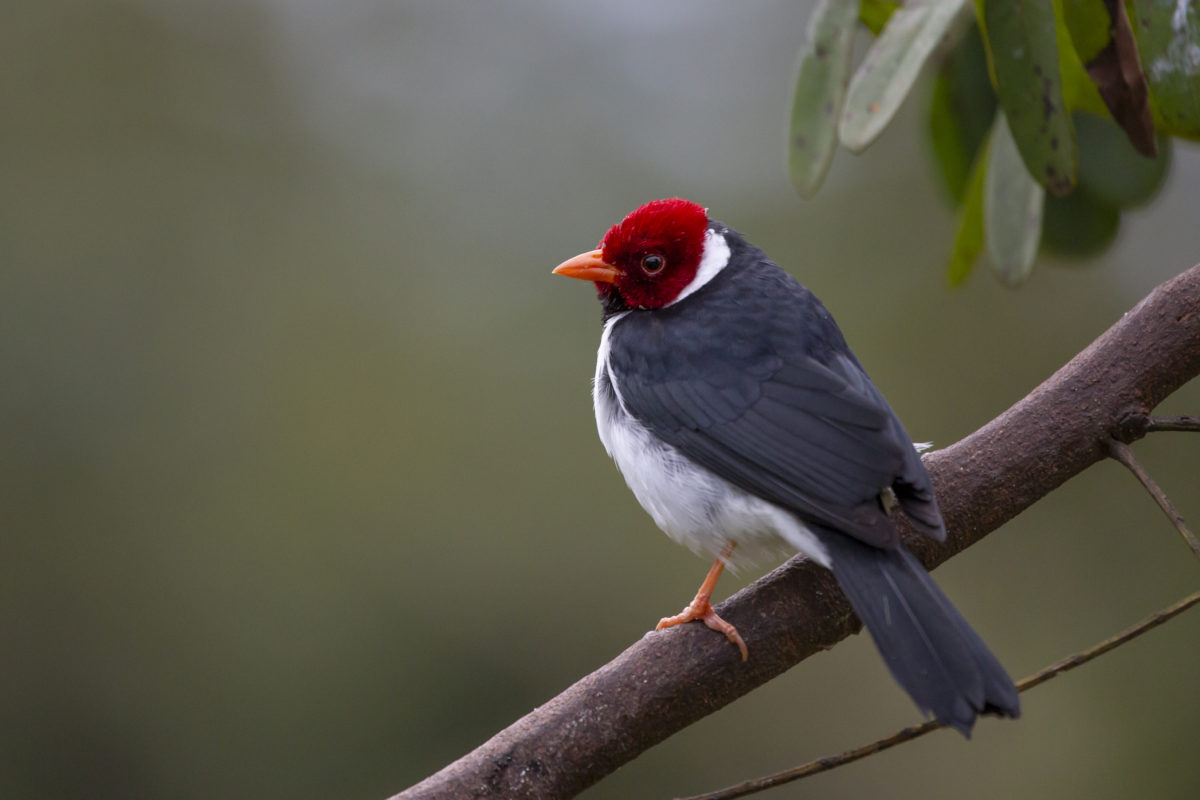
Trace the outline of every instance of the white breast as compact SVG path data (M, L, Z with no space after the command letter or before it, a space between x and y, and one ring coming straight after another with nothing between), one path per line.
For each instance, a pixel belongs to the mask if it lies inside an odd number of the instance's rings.
M730 541L738 543L730 562L735 564L760 561L768 557L798 551L829 567L830 559L822 546L794 515L780 507L748 493L687 459L682 453L656 437L626 410L619 386L608 362L613 330L630 311L607 319L601 341L593 389L594 408L600 439L641 505L672 540L715 558L720 555Z

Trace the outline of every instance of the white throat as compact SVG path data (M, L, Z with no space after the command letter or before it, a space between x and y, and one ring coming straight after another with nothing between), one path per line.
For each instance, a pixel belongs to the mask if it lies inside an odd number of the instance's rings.
M705 232L705 240L702 251L702 256L695 276L689 284L682 289L678 295L668 306L679 302L694 293L713 279L728 264L731 251L724 235L709 229Z

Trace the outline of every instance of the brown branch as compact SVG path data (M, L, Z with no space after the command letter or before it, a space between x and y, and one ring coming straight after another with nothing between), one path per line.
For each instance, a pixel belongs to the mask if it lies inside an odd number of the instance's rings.
M1178 510L1137 459L1129 445L1112 438L1108 444L1110 455L1130 470L1163 511L1196 557L1200 557L1200 542L1188 528L1184 519Z
M1150 417L1146 431L1149 432L1170 431L1175 432L1200 432L1200 417L1187 415L1170 417Z
M650 747L759 686L805 658L846 638L860 627L829 572L795 558L720 604L719 613L742 632L752 655L743 663L735 649L700 625L649 633L615 658L439 772L397 795L396 799L481 797L562 798L573 796ZM958 443L926 457L950 536L944 544L908 537L909 546L931 568L977 541L1080 472L1105 457L1109 438L1130 442L1145 434L1151 410L1200 371L1200 269L1199 265L1160 286L1070 362L1007 411Z
M781 772L736 784L717 791L689 797L680 800L732 800L782 785L848 764L944 727L934 719L921 724L907 727L891 735L833 756L817 759ZM1136 638L1200 603L1200 592L1196 592L1085 650L1062 659L1018 681L1016 685L1020 693L1076 668Z

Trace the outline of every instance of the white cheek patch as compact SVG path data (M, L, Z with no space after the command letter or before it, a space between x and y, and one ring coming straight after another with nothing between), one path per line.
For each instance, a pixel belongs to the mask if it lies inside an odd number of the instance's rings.
M667 304L668 306L679 302L701 288L714 278L728 264L730 256L730 248L724 236L710 229L706 231L701 260L695 276L691 282L681 290L674 300Z

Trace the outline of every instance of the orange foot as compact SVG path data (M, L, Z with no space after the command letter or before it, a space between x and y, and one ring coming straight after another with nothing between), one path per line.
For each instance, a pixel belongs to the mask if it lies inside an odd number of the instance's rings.
M699 620L711 629L723 633L729 641L739 648L743 661L748 660L748 648L735 626L719 617L713 609L708 600L698 597L679 614L661 619L655 629L660 630L684 623Z
M739 648L744 662L748 659L748 649L744 641L734 626L717 615L709 602L717 581L723 570L725 562L733 550L734 543L730 543L721 556L713 565L692 602L680 614L661 619L655 629L660 630L688 622L699 620L711 629L723 633L729 641Z

